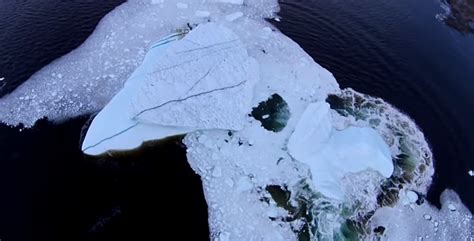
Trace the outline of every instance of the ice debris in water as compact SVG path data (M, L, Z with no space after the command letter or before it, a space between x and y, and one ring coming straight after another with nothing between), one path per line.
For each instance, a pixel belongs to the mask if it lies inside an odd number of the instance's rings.
M470 176L474 176L474 170L469 170L468 173Z
M216 240L349 240L369 238L382 235L394 240L413 240L417 238L445 240L452 237L456 240L472 236L472 216L451 190L441 197L443 208L439 211L422 201L433 176L433 157L423 134L410 119L382 100L360 94L349 89L341 91L332 74L317 64L294 42L274 29L264 18L271 18L278 9L278 1L209 0L203 1L133 0L125 3L106 16L89 39L79 48L42 69L11 94L0 99L0 117L2 122L15 125L21 122L28 126L44 116L57 120L97 111L108 105L96 117L83 145L87 153L98 154L108 150L134 148L142 142L171 135L188 133L184 139L189 164L201 177L208 206L211 238ZM332 176L324 176L317 172L316 167L325 167ZM324 182L335 188L336 192L325 190ZM361 150L350 147L355 140ZM315 156L323 156L323 162L316 160ZM269 99L280 101L273 106ZM347 158L354 163L341 162ZM365 156L369 162L360 162Z

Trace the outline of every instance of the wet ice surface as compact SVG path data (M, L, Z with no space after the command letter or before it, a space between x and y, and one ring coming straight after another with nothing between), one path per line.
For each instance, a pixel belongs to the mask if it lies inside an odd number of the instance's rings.
M415 205L425 195L433 174L433 157L422 133L409 118L381 100L362 95L350 90L340 90L332 74L317 64L295 43L264 21L262 17L269 17L278 9L275 1L248 1L244 6L241 1L214 1L208 2L154 0L150 2L131 1L121 6L106 17L91 37L78 49L41 70L12 94L0 99L0 115L3 122L14 125L21 123L30 126L41 117L59 120L100 110L110 101L109 105L96 118L98 128L91 127L89 135L98 137L92 143L136 125L142 129L124 141L112 142L90 154L98 154L110 149L131 149L144 141L186 132L187 158L193 170L201 176L208 206L211 238L217 240L273 240L342 239L371 237L373 229L383 226L385 238L401 231L400 237L420 237L430 235L469 237L471 216L458 200L452 199L446 208L461 215L444 217L427 204ZM275 95L282 97L284 120L276 132L262 127L263 120L271 119L273 111L254 118L250 112ZM443 219L446 232L426 234L410 227L401 228L392 225L410 221L412 210L420 220ZM327 160L343 160L333 152L343 149L349 157L360 157L353 165L331 166L312 160L322 149ZM174 39L165 50L155 51L155 41L178 32L200 25L180 40ZM325 177L311 166L325 167L332 186L325 190L321 185ZM282 204L270 187L280 187L288 198ZM305 111L316 103L325 106L324 115ZM319 138L330 137L335 133L348 133L325 143L311 143ZM352 141L358 141L366 152L347 149ZM206 54L213 55L213 47L219 48L217 56L206 58ZM225 88L234 86L240 91L226 93ZM363 162L359 159L376 157L373 162ZM403 211L393 214L390 205ZM257 82L252 85L242 85L253 79ZM335 196L330 193L335 187L339 190ZM141 70L152 75L139 76ZM357 135L351 134L353 130L363 131ZM131 75L144 58L143 64ZM339 97L331 102L330 95ZM329 110L325 101L332 105ZM151 58L144 57L147 51Z

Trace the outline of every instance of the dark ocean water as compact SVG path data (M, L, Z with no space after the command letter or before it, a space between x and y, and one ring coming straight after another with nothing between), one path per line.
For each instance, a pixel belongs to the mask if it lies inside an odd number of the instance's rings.
M300 44L315 60L333 73L342 87L351 87L359 91L383 98L411 116L423 130L433 150L436 161L436 174L429 198L433 203L437 203L440 192L448 186L457 191L470 209L474 211L474 178L467 175L467 171L474 168L474 36L460 33L434 18L436 14L444 12L436 0L382 0L286 0L281 3L282 21L274 24L283 32ZM154 240L166 234L185 240L208 240L207 210L199 177L195 175L185 160L184 149L177 138L155 148L145 148L140 154L94 159L83 156L80 151L80 137L82 127L89 117L85 116L56 126L42 119L33 129L23 130L0 125L0 240L43 240ZM63 1L3 0L0 4L0 74L6 78L6 85L0 92L0 96L12 90L40 68L78 46L93 30L100 18L123 1L95 1L89 0Z
M11 128L0 124L0 241L19 241L40 240L49 241L100 240L159 240L165 237L175 237L185 240L209 240L207 205L204 199L200 178L192 170L186 160L184 147L177 138L152 148L145 148L138 154L108 158L87 158L80 150L81 129L90 117L84 116L56 126L45 120L40 121L31 129ZM0 6L0 77L5 77L6 86L0 92L0 96L14 89L32 74L52 61L77 47L91 34L99 20L124 0L104 1L83 0L67 1L58 0L38 1L1 0Z

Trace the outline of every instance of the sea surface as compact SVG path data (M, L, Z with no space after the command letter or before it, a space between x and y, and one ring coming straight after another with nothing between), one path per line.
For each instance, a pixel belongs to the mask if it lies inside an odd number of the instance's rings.
M427 199L437 205L439 194L446 188L454 189L470 209L474 212L474 178L468 175L468 170L474 170L474 42L474 35L467 31L465 25L455 28L457 21L452 20L447 24L440 20L445 12L438 0L285 0L281 2L280 22L272 21L282 32L294 40L320 64L333 73L342 87L350 87L358 91L383 98L413 118L423 131L434 152L436 175ZM208 240L207 210L200 179L186 163L185 147L181 145L178 137L156 147L146 147L139 153L98 158L85 157L80 150L81 132L91 116L83 116L58 125L42 119L31 129L13 128L0 124L0 239L7 241L50 240L146 240L153 240L166 235L189 240ZM0 97L10 92L47 64L77 47L91 34L99 20L123 0L103 1L84 0L66 1L2 0L0 5L0 76L6 79L0 83Z

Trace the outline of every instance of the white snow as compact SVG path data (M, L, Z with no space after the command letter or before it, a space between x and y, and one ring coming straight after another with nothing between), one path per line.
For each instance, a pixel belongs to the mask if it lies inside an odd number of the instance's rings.
M288 146L290 154L297 160L304 162L310 166L315 187L319 191L325 196L339 200L344 200L344 191L342 190L341 183L342 178L349 173L355 173L370 169L378 172L385 177L390 177L393 171L393 165L389 148L384 141L376 131L370 128L366 128L350 127L341 131L334 130L331 123L331 118L329 114L329 105L323 101L309 105L306 109L289 141Z

